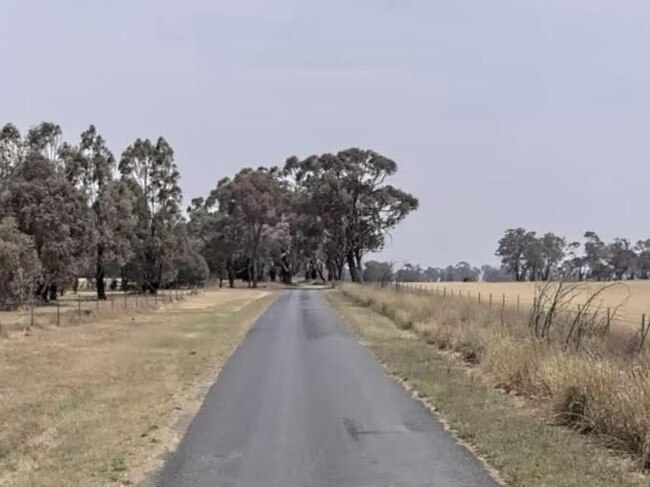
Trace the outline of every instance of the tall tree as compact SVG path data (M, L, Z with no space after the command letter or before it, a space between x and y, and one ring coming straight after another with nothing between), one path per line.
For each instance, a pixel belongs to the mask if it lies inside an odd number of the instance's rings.
M154 145L150 140L138 139L123 152L119 165L119 170L124 180L129 182L135 190L137 203L136 210L137 228L135 234L135 265L137 277L142 289L155 294L163 283L164 265L171 261L168 254L169 250L165 245L168 238L172 238L174 228L181 220L180 211L181 191L178 185L180 176L174 161L173 149L161 136Z
M529 240L526 230L522 228L507 229L503 237L499 240L496 255L501 258L502 265L512 273L516 281L523 281L525 278L525 272L524 268L525 262L524 257L524 253L526 249L526 245Z
M42 266L42 273L39 285L39 291L44 299L55 298L58 290L80 274L87 265L88 249L92 240L92 220L86 204L84 195L78 190L59 172L55 168L51 162L39 154L31 152L16 169L10 185L10 195L8 202L17 223L19 230L33 238L35 248Z
M72 148L66 144L60 151L64 160L67 178L85 195L93 216L94 241L92 253L94 257L93 271L98 299L106 299L105 277L107 264L112 261L125 259L126 248L124 244L129 240L124 233L129 234L133 231L133 199L128 193L128 186L113 179L115 160L104 140L97 132L96 127L92 125L81 134L81 140L78 146Z
M257 169L244 169L237 173L233 179L226 178L219 181L215 194L219 207L219 211L240 229L241 246L248 261L248 273L251 285L256 288L259 278L259 260L263 238L282 220L283 202L282 188L276 173L273 169L259 168Z
M341 265L341 256L347 264L353 281L361 281L362 257L369 252L379 250L383 247L387 232L418 207L418 200L411 195L387 183L387 179L397 171L397 164L392 160L373 151L354 148L337 153L312 156L302 161L294 157L288 159L285 165L285 171L312 196L312 212L319 217L323 226L323 246L333 266Z

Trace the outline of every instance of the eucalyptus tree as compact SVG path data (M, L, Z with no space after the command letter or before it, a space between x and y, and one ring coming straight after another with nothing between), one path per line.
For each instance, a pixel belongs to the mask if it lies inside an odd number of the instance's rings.
M150 140L138 139L123 152L119 165L119 170L123 180L128 182L134 190L136 202L135 212L136 226L134 233L134 265L141 288L155 294L162 284L166 265L170 265L170 251L167 243L173 236L173 229L181 222L180 207L182 195L178 184L180 176L175 163L173 150L164 138L160 137L154 145Z
M56 166L57 169L60 169L61 163L60 151L63 146L61 127L57 124L50 122L43 122L29 129L25 138L26 149L30 152L39 154Z
M25 146L19 131L13 124L9 123L0 129L0 194L8 183L8 180L13 171L23 159L25 154Z
M72 147L64 144L60 151L64 160L66 178L85 195L87 203L92 212L93 220L93 242L90 251L92 255L92 274L95 280L98 299L106 299L106 287L105 282L106 268L109 263L124 264L130 255L130 237L134 229L135 223L133 216L134 205L133 196L129 190L129 186L123 182L114 179L116 160L104 141L92 124L87 130L82 133L79 145Z
M40 154L32 152L16 168L10 183L7 203L20 231L30 236L33 240L35 249L42 266L42 272L39 280L38 291L44 299L55 298L57 291L77 277L87 265L87 251L92 241L92 217L86 204L84 194L79 190L58 171L52 163Z
M229 224L239 229L238 242L248 262L248 274L251 286L256 288L259 278L259 260L262 250L262 242L282 219L283 201L283 189L275 169L260 168L256 169L246 168L237 173L232 179L228 178L222 179L218 184L213 196L218 204L219 211L225 216Z
M392 160L374 151L351 148L338 153L310 157L301 161L295 157L288 159L285 165L285 171L312 196L312 213L318 216L323 228L323 246L330 265L339 279L343 259L348 266L352 280L358 282L362 280L362 257L369 252L380 250L384 244L387 233L410 213L418 207L418 200L410 194L387 183L387 179L397 171L397 164Z

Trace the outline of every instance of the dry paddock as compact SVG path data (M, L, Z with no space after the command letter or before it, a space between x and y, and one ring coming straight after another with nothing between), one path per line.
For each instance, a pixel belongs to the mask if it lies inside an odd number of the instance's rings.
M596 303L605 314L610 307L612 315L616 314L615 321L637 329L645 313L646 320L650 322L650 281L640 280L632 281L579 283L581 297L576 297L575 306L582 304L588 295L603 287L608 287L598 298ZM502 306L505 300L505 305L510 308L515 308L519 305L523 311L532 305L536 291L542 283L523 282L501 282L497 283L483 282L437 282L435 283L402 283L403 286L419 289L424 289L439 295L458 296L475 301L480 299L482 303L489 303L490 297L495 307Z

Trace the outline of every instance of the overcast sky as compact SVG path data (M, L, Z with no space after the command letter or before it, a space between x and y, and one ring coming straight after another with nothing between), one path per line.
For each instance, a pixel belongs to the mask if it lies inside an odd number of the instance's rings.
M0 7L0 124L13 121L22 131L45 119L61 124L66 139L76 141L80 132L94 122L117 155L133 138L165 136L175 149L186 202L211 190L218 180L243 166L282 164L288 155L304 156L356 146L371 148L395 159L400 168L395 183L418 196L422 207L395 231L383 257L439 266L465 259L476 264L494 261L495 242L506 228L519 225L540 232L552 230L576 239L586 230L595 230L605 237L649 238L650 155L650 2L638 0L210 0L65 1L2 0Z

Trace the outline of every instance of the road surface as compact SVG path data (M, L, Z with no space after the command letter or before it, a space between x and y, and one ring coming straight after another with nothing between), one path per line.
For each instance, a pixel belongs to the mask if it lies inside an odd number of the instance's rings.
M317 290L292 290L280 297L257 322L225 367L189 428L177 451L168 459L156 482L161 487L422 487L496 486L480 463L464 448L456 443L423 405L408 394L398 382L386 376L377 361L363 348Z

